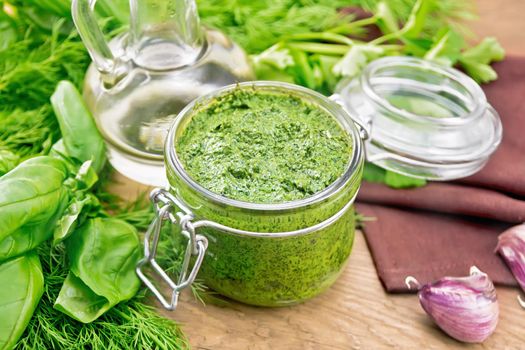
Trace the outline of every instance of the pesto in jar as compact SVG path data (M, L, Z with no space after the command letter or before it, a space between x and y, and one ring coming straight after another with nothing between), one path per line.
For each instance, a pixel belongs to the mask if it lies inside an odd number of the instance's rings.
M312 97L305 93L283 88L245 85L222 93L195 106L183 114L174 139L174 148L183 171L202 187L228 198L248 202L242 205L227 204L221 199L212 199L187 181L170 164L167 169L172 192L192 209L196 220L207 220L233 228L256 233L249 235L235 233L215 227L199 227L198 233L207 236L209 244L198 277L219 293L245 303L263 306L283 306L299 303L320 293L331 285L340 274L351 251L354 237L354 208L348 204L354 197L360 185L363 162L363 156L354 154L352 133L341 126L334 115L337 111L324 109L322 97ZM326 190L321 198L304 204L292 204L285 209L273 210L253 209L251 204L277 205L306 199ZM309 228L322 223L323 225L306 233L288 233Z
M305 198L323 190L340 177L348 165L351 152L351 138L328 112L291 94L268 92L261 93L248 90L233 90L197 111L176 144L177 153L185 169L194 180L206 189L229 198L254 203L281 203Z

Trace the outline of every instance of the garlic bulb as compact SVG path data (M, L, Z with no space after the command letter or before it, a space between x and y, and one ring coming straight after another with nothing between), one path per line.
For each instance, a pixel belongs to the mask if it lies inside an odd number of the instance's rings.
M480 271L476 266L470 268L470 277L445 277L435 282L427 284L419 288L418 296L422 307L442 330L455 339L465 342L475 343L482 342L492 334L497 326L499 314L499 307L494 286L488 275ZM405 280L409 286L409 282L417 282L413 277L409 277Z
M510 228L499 236L496 251L503 257L522 289L525 291L525 224L524 224ZM525 302L518 297L520 303L525 309Z

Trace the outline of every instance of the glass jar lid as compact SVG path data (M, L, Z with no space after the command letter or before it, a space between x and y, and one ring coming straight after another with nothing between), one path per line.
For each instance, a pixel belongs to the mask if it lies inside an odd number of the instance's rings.
M345 80L338 85L336 92L331 98L343 106L351 117L362 126L367 160L381 167L410 176L432 180L449 180L468 176L481 169L502 140L502 128L499 116L487 101L482 89L474 80L458 70L420 59L408 57L386 57L371 62L358 78Z

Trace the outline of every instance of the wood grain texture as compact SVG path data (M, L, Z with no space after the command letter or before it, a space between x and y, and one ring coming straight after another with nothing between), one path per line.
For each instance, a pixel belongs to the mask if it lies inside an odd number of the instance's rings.
M228 307L204 306L185 293L177 310L171 313L162 312L167 316L181 323L194 349L251 349L255 350L276 349L337 349L487 349L510 350L525 349L525 310L520 309L516 300L518 289L497 288L500 305L500 321L496 332L483 344L468 345L457 342L442 333L428 318L420 307L416 295L386 295L378 279L373 263L362 234L358 231L353 252L344 273L332 288L323 294L301 305L277 309L256 308L232 302ZM483 0L477 2L481 20L472 26L480 36L492 35L497 37L510 54L525 54L525 0ZM131 198L145 188L117 175L118 182L113 188L117 192Z
M479 16L479 20L473 22L471 26L476 34L480 37L493 36L498 39L509 55L525 55L525 0L478 0L476 3Z

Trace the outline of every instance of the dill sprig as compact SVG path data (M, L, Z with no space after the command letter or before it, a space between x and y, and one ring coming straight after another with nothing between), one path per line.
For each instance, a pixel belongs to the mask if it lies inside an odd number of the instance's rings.
M381 0L310 0L306 1L286 0L197 0L200 15L204 23L223 31L245 49L250 54L258 53L268 48L280 40L290 35L308 32L321 32L349 22L354 17L341 9L345 8L358 7L373 13ZM453 26L458 29L465 30L464 21L475 18L473 8L472 0L461 1L453 0L441 0L437 2L437 7L432 16L425 21L424 32L430 34L434 33L445 24ZM389 0L388 5L393 11L398 21L405 22L417 0Z
M315 31L321 31L341 23L345 20L344 15L338 12L338 8L345 6L350 1L337 0L297 1L293 0L199 0L198 5L199 13L204 23L212 27L222 30L249 53L257 53L269 47L284 36L298 32Z
M78 36L75 31L65 37L60 35L60 29L64 24L64 20L59 20L54 26L51 35L41 42L40 36L32 37L33 28L29 28L24 39L13 43L8 49L0 51L0 99L3 109L9 109L15 107L26 110L36 109L49 104L50 97L56 87L57 82L61 80L70 80L77 86L81 85L85 72L89 63L89 58L83 44L79 40Z
M79 86L83 79L89 60L87 53L77 34L71 32L68 36L61 35L61 29L65 27L65 20L59 20L54 23L51 35L44 35L33 26L23 22L18 23L18 29L22 31L24 37L0 51L0 122L0 175L10 170L20 162L28 158L48 153L53 143L57 141L60 137L57 121L52 111L49 100L59 80L70 80Z
M56 120L49 106L45 105L37 109L31 110L23 110L19 109L11 110L0 110L0 146L0 150L9 151L17 155L21 161L28 157L39 155L47 153L52 145L60 136Z
M170 350L187 349L189 346L177 323L158 314L154 308L146 304L145 293L142 292L132 299L116 306L92 323L84 324L74 320L63 313L54 309L53 305L59 293L63 283L69 271L63 246L52 248L49 241L40 246L38 250L46 283L44 294L25 332L18 342L16 349L58 349L81 350L88 349L92 350L121 349L159 349Z

